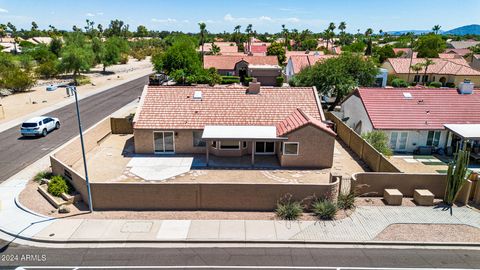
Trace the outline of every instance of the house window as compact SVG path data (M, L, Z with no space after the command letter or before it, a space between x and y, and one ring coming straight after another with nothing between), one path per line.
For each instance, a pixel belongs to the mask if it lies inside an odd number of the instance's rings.
M284 142L283 153L285 155L298 155L299 149L299 143L297 142Z
M427 82L428 80L428 75L423 75L422 78L422 82Z
M217 142L216 141L212 141L211 146L211 147L216 149L217 147Z
M239 150L240 148L240 142L238 141L230 140L226 140L224 141L220 141L220 149L223 150Z
M427 138L427 142L426 144L427 146L431 146L438 147L441 135L441 131L429 131L428 134Z
M244 149L247 148L247 143L248 142L244 141L242 142L242 146Z
M408 137L408 132L391 132L390 139L390 148L394 150L397 150L402 151L406 150L407 141Z
M202 136L203 132L201 131L193 131L193 146L196 147L204 147L206 146L206 142L202 139Z
M273 154L275 151L275 143L273 142L257 141L259 142L255 142L255 153L258 154Z
M414 80L414 82L419 82L420 80L420 75L415 75Z

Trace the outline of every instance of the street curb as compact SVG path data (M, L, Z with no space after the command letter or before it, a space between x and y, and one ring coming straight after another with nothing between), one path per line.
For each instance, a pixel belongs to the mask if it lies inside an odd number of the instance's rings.
M21 205L19 197L20 193L15 196L14 201L15 205L20 209L26 212L39 217L51 220L57 218L50 217L37 213L32 210L29 209L22 204Z

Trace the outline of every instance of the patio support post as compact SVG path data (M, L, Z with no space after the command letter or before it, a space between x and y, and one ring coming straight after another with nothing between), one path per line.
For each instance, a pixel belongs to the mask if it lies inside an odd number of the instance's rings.
M256 145L255 141L252 141L252 148L251 163L252 167L254 166L255 160L255 145Z
M209 151L210 141L208 140L206 140L206 165L208 168L209 164Z

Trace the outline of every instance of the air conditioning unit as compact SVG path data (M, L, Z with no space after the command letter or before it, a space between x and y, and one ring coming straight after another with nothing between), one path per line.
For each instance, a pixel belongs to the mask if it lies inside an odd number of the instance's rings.
M474 89L474 84L472 82L468 81L463 81L465 82L460 83L458 87L458 92L461 94L472 94Z

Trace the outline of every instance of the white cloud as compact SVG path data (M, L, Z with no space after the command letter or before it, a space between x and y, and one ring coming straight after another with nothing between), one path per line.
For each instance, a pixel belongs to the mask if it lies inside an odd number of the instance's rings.
M86 13L85 16L89 17L93 17L96 15L92 13Z
M8 13L8 10L6 9L0 8L0 13Z
M96 15L101 16L105 14L102 12L97 12Z
M292 17L293 18L273 18L268 16L250 17L234 17L230 14L226 14L224 17L224 21L232 22L237 23L253 23L251 24L260 23L264 23L268 22L275 23L283 23L287 22L292 23L299 23L300 19Z
M178 21L175 19L170 18L164 19L152 18L151 21L157 23L174 23Z
M300 22L300 19L293 17L291 18L290 18L285 19L289 22L296 23Z

